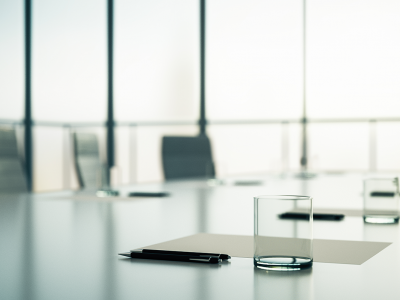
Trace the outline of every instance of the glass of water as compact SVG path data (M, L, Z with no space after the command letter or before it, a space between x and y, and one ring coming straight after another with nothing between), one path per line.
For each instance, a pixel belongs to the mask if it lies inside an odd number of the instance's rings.
M399 182L398 178L377 178L375 179L368 179L364 180L364 213L363 211L364 222L368 223L383 224L391 224L398 223L399 219L398 204L399 200Z
M312 198L308 196L284 195L279 195L275 196L260 196L254 197L254 263L255 267L269 270L290 271L306 269L312 266L313 258L313 213ZM307 212L301 220L295 220L279 219L281 214L292 211L298 209Z

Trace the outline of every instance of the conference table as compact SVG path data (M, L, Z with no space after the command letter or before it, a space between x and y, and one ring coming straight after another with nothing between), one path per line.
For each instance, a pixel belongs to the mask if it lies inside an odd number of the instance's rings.
M305 179L292 174L272 174L244 177L228 178L222 182L205 180L188 180L119 186L120 197L110 198L97 198L91 191L79 192L66 191L53 193L0 195L0 299L36 299L40 300L89 299L278 299L400 299L400 268L399 225L385 225L365 224L360 213L363 207L362 196L362 180L383 174L353 173L322 173L313 178ZM310 269L293 272L268 271L254 268L253 259L236 257L219 265L166 261L132 259L121 257L118 253L199 233L253 235L253 197L257 195L312 195L315 209L343 211L346 215L342 221L314 221L314 239L388 242L392 244L360 265L315 262ZM157 198L126 197L131 191L163 191L171 193L169 197ZM258 185L245 184L257 179Z

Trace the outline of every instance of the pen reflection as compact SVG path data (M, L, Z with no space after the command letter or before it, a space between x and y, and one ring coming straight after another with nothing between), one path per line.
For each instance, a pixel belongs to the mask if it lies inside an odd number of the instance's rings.
M30 198L32 196L26 195L24 200L22 201L23 205L23 216L24 228L22 232L22 237L23 245L20 250L22 252L20 255L21 261L24 263L21 263L21 272L22 276L21 280L22 288L21 299L27 299L31 300L36 299L35 282L35 258L36 254L35 241L35 229L34 222L35 218L34 209L35 202Z
M116 263L114 258L117 251L115 248L116 241L115 234L114 211L112 203L103 203L105 210L105 215L104 230L105 236L103 240L105 252L104 253L104 270L103 274L104 278L104 282L103 284L104 290L103 294L105 299L103 300L116 299L116 276L115 263Z
M95 289L84 289L75 291L78 297L84 296L88 299L116 299L116 273L115 259L117 251L115 245L116 241L115 230L114 203L105 201L88 202L82 201L72 201L73 209L71 221L73 228L73 235L74 261L77 272L75 281L81 281L84 285L100 287ZM86 267L79 269L80 266Z
M207 198L207 194L209 190L206 188L196 188L197 204L197 212L196 212L198 220L198 232L207 232L207 203L208 205ZM201 299L209 299L209 283L207 275L204 268L197 268L196 266L195 273L196 278L195 280L196 284L193 292L192 299L196 299L197 297ZM215 267L219 268L220 266L219 264L213 265L209 264L211 267L216 268Z
M0 299L35 299L34 278L34 267L35 263L34 256L35 250L34 246L33 211L33 204L30 200L29 196L25 194L6 194L0 193L0 267Z
M156 268L160 268L160 270L165 267L171 268L171 266L177 269L188 270L193 270L194 268L198 268L202 270L210 270L222 268L222 264L217 264L190 262L173 261L163 260L142 259L140 258L124 258L122 257L117 260L121 263L131 264L139 266L151 266ZM157 269L153 269L153 273L157 273Z
M196 213L198 221L198 232L207 232L207 197L208 189L204 188L197 188L196 191L197 202Z

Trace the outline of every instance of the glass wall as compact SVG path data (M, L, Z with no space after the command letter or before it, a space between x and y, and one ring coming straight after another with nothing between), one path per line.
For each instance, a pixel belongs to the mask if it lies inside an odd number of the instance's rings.
M145 1L115 0L115 7L115 112L115 117L118 122L147 122L184 121L197 122L199 115L200 60L199 55L199 0L153 0ZM165 126L158 126L118 129L117 140L117 175L123 183L132 182L159 181L163 179L161 161L161 140L163 135L196 135L198 131L197 127L192 125L182 126Z
M40 122L46 121L72 123L102 122L106 121L107 97L107 28L106 24L107 10L106 1L98 0L37 0L33 2L32 29L32 104L34 120ZM65 177L69 177L61 159L67 146L64 128L49 128L38 125L34 129L34 166L35 174L34 187L35 191L56 190L65 188ZM47 174L53 174L50 178Z
M24 17L24 10L23 1L6 1L2 0L0 3L0 43L1 41L0 51L0 119L20 120L23 118L24 106Z
M308 123L308 161L310 171L395 171L400 169L396 139L400 126L400 39L396 31L400 26L400 4L395 0L347 1L307 0L305 9L299 0L266 1L261 0L206 0L206 101L207 133L211 140L217 175L222 176L276 172L299 171L302 142L303 97L305 92ZM114 0L114 98L116 126L116 165L112 173L114 184L163 180L161 161L161 140L164 135L195 135L199 133L198 123L200 102L200 0ZM98 137L103 159L105 155L105 127L107 108L107 2L103 0L38 0L32 2L32 105L34 124L34 191L48 191L78 187L73 165L71 134L76 131L94 132ZM3 125L11 120L18 123L24 116L24 1L2 0L0 4L0 120ZM303 62L303 26L304 8L306 29L305 42L306 56Z
M307 4L307 110L310 119L365 118L370 119L400 117L400 55L400 37L397 32L400 27L400 2L391 0L360 1L356 0L345 1L309 0ZM396 134L398 132L393 125L379 124L377 130L367 122L360 124L313 124L310 128L310 159L313 170L366 170L370 169L387 170L398 169L395 156L389 154L392 149L398 149L394 138L390 140L388 133ZM371 142L378 145L377 150L370 146Z
M207 102L207 115L210 120L267 119L273 119L277 120L298 118L302 116L303 83L302 52L302 2L297 0L269 1L252 0L248 1L214 0L207 2L206 56L207 80L206 88Z
M106 15L106 2L101 0L36 0L33 4L33 46L32 52L33 70L32 74L33 90L33 118L42 121L86 122L91 121L105 121L106 116L107 80Z
M359 118L400 117L400 84L400 37L398 33L400 26L400 2L392 0L373 0L369 1L349 0L341 0L333 2L328 0L308 0L307 5L307 90L308 114L310 118Z
M334 123L332 124L309 124L308 130L309 144L309 165L312 170L337 171L368 171L370 166L369 155L370 155L369 134L369 123Z
M295 0L273 1L261 1L257 0L245 1L216 0L207 2L206 55L206 99L207 117L212 122L231 120L246 120L250 122L257 120L278 120L300 119L302 115L303 92L302 19L302 1ZM295 140L300 131L293 136L288 134L288 126L283 126L279 124L265 125L212 125L209 131L214 144L217 168L220 174L237 174L299 169L299 157L290 162L288 158L299 154L300 144Z
M199 48L199 0L149 0L145 1L137 0L115 0L115 116L117 121L175 121L179 120L194 121L198 119L199 113Z
M216 171L217 175L222 177L232 175L263 173L267 171L280 171L283 167L282 146L282 125L278 124L274 125L213 125L209 127L209 135L212 140L213 154L216 166Z
M376 169L379 170L397 171L400 170L400 143L398 143L397 138L400 132L400 122L395 123L393 122L386 122L382 123L376 124L376 139L372 145L375 146L375 150L377 154L376 165Z

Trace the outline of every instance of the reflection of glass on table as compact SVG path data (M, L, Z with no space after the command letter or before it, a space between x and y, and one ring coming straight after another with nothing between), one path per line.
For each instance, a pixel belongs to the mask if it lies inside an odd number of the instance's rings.
M99 197L114 197L119 196L119 192L117 190L113 190L110 185L111 181L111 174L112 170L111 169L109 170L107 165L103 165L97 169L97 184L98 188L96 192L96 196ZM117 167L113 167L113 172L117 171Z
M284 196L262 196L254 197L254 220L255 224L254 233L254 265L258 268L270 270L288 271L301 270L312 266L313 256L313 234L312 225L313 221L312 198L307 196L298 196L286 195ZM295 208L306 209L310 216L305 220L282 220L278 218L280 214L293 210Z
M398 207L399 189L399 183L398 178L378 178L376 179L368 179L364 180L364 213L363 211L364 222L368 223L383 224L391 224L398 223L399 219Z

